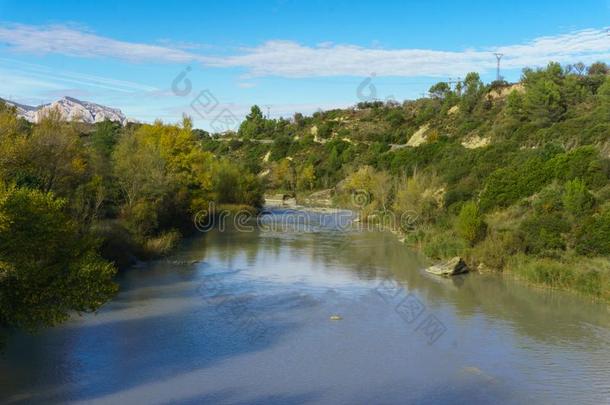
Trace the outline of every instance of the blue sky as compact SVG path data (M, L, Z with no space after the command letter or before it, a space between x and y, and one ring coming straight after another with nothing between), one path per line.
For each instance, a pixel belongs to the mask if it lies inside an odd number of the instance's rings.
M209 2L175 1L170 4L139 1L27 1L27 8L22 1L0 1L0 76L0 96L28 104L48 102L65 95L120 108L129 116L144 121L178 121L183 113L193 116L198 127L209 128L219 112L228 111L238 119L242 119L252 104L259 104L274 117L354 104L370 95L369 90L358 92L359 86L369 77L379 99L393 98L400 101L420 96L435 82L464 76L467 71L478 71L486 82L495 78L494 50L504 53L502 74L509 80L517 80L523 67L545 65L550 59L564 63L610 61L610 0L493 2L489 1L217 1ZM186 83L180 79L174 92L171 84L184 71L191 85L191 92L181 92ZM191 105L196 98L200 102L194 111Z

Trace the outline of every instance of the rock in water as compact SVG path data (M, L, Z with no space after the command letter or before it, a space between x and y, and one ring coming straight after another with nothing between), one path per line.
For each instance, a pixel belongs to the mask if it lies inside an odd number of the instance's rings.
M460 274L467 273L469 270L466 264L461 257L455 257L446 262L437 264L426 269L427 272L437 275L446 277Z

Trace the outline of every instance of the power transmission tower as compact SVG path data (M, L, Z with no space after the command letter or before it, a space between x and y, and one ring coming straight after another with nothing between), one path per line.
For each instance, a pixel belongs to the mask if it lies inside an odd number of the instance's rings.
M461 77L458 77L455 81L453 78L449 78L449 79L447 82L450 86L455 85L455 87L454 87L458 96L462 95L461 94L461 86L462 88L461 81L462 83Z
M501 81L502 79L501 75L500 74L500 64L501 58L505 55L501 53L494 53L495 56L497 60L497 74L496 81Z

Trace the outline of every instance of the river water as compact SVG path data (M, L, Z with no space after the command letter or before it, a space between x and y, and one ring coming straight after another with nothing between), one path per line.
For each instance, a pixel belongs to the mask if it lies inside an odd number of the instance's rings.
M0 360L0 403L90 403L333 404L441 404L445 403L492 404L606 404L610 402L610 308L571 294L538 289L492 275L470 274L451 279L440 279L421 272L426 262L386 232L342 229L318 214L307 214L321 220L322 226L244 231L215 229L188 241L171 257L134 268L120 275L121 293L96 314L85 315L35 336L14 334ZM285 218L285 213L276 210L274 218Z

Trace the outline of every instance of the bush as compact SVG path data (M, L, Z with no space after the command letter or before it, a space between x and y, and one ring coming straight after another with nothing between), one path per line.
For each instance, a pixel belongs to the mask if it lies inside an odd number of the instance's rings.
M610 207L606 207L603 211L586 219L576 232L576 239L575 248L577 253L590 256L599 255L610 255Z
M538 255L553 255L557 251L565 250L566 246L563 235L569 231L570 227L566 220L558 213L540 213L533 215L522 222L520 227L524 240L526 253Z
M563 205L569 213L576 217L583 216L590 212L594 204L594 198L587 188L584 182L578 178L570 181L566 182L562 199Z
M516 202L520 199L531 195L541 189L548 181L551 177L550 173L545 169L543 160L538 157L528 160L522 164L501 168L492 173L487 180L485 188L481 196L481 209L487 210L497 207L506 207Z
M484 238L487 226L480 212L477 204L473 201L469 201L463 205L457 218L455 226L458 234L472 245L473 245L478 241Z
M397 185L393 207L394 212L399 216L406 214L417 215L418 222L425 223L430 222L436 219L443 205L443 193L444 189L438 177L434 174L415 172L412 177L404 178Z
M561 212L563 209L563 204L562 199L564 191L564 187L560 186L556 181L540 191L532 200L532 206L536 213L542 213Z
M523 251L523 241L519 234L510 231L504 232L493 232L474 248L472 253L473 259L477 262L482 263L494 270L502 270L506 267L508 259L513 255Z

